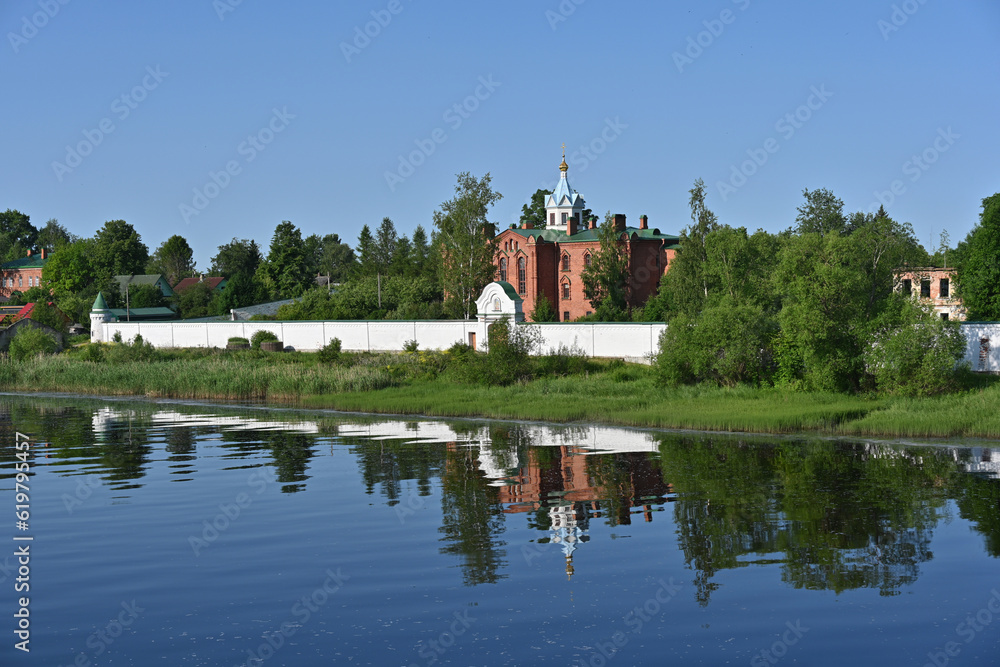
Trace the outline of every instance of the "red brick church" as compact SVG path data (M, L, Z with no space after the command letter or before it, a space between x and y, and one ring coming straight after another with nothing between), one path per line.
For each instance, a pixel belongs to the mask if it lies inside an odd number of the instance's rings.
M570 185L567 178L568 167L564 156L560 167L561 175L557 188L546 199L547 224L544 229L536 229L529 223L519 228L508 229L499 234L499 251L496 262L498 280L509 282L523 299L523 309L526 315L533 310L539 294L544 294L558 313L560 321L569 321L591 314L593 307L584 294L581 274L600 245L596 218L584 221L585 200ZM656 290L678 247L678 237L649 228L647 216L640 216L639 228L627 226L625 214L615 214L614 223L630 258L631 306L640 307Z

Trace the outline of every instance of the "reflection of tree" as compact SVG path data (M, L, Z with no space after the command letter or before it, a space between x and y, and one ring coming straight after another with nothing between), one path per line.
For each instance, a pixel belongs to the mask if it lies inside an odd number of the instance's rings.
M795 587L840 591L853 588L878 588L882 594L893 594L916 579L920 563L930 559L929 543L944 497L936 486L954 465L950 459L931 450L922 451L919 459L902 450L847 443L745 441L666 436L661 447L664 476L680 495L674 510L687 565L696 571L697 599L705 605L716 586L712 580L716 571L752 563L751 554L770 560L783 551L783 579Z
M390 506L399 504L402 481L416 478L419 496L428 496L431 492L431 479L439 475L444 466L444 448L438 445L429 446L426 444L409 442L402 440L374 440L364 437L351 436L343 438L343 442L351 447L357 458L360 471L368 494L372 494L376 485L380 485L382 494L386 497Z
M265 442L271 451L277 473L277 481L283 484L282 493L294 493L302 490L306 487L302 482L309 478L306 472L309 462L313 455L313 439L303 434L279 431L265 433Z
M141 479L145 474L145 469L152 449L149 443L149 430L150 424L147 416L129 413L125 415L110 417L105 423L105 429L102 433L97 445L101 466L108 470L108 475L104 478L114 482L124 482ZM112 486L117 489L136 488L142 485L135 484L127 485L120 484Z
M440 529L446 546L441 548L442 553L456 555L462 558L463 582L470 586L485 583L494 583L505 576L497 572L505 563L500 537L504 529L504 516L498 488L490 485L479 469L473 449L448 445L445 470L442 480L442 502L443 524Z
M972 522L977 531L984 535L986 551L992 556L1000 558L1000 480L975 474L957 473L951 478L950 494L955 500L958 506L960 516Z

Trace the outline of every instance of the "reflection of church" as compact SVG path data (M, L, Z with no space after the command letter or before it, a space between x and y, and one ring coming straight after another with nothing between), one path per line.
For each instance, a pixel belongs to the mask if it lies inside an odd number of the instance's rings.
M550 542L561 546L566 563L566 573L571 576L574 572L573 557L578 546L589 541L588 531L591 519L604 518L614 525L631 525L633 514L642 513L645 522L651 522L656 505L662 504L672 492L670 486L662 481L661 474L648 453L636 452L605 454L600 457L588 456L589 450L568 445L556 447L530 447L526 464L517 467L512 475L504 475L500 492L500 500L507 514L530 513L545 509ZM587 463L600 461L613 463L616 476L605 479ZM494 475L502 474L494 463Z

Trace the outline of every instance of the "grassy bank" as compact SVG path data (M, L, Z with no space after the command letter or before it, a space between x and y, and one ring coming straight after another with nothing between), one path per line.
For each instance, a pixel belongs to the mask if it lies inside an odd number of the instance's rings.
M580 360L541 360L532 379L505 386L484 386L469 377L481 371L446 353L344 355L337 363L319 363L318 354L204 350L131 352L124 346L96 355L93 350L0 363L0 390L60 392L103 395L270 402L360 412L501 418L563 422L582 421L628 426L772 433L805 432L884 437L1000 437L1000 386L994 378L984 379L978 388L934 398L871 397L799 392L768 388L694 386L669 389L658 386L652 369L640 365Z

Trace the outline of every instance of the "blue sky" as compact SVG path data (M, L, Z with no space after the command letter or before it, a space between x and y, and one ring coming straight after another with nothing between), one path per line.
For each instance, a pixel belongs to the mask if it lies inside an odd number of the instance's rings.
M662 231L677 233L690 222L688 191L697 177L708 185L708 205L725 224L778 231L793 225L803 189L829 188L854 212L885 200L891 217L911 223L925 246L945 228L956 243L977 223L981 199L1000 190L998 95L1000 73L1000 4L992 0L846 0L831 2L732 0L610 3L597 0L474 2L395 0L278 3L259 0L177 0L169 3L69 0L8 0L0 5L0 68L4 84L0 208L19 208L39 227L54 217L77 235L91 236L107 219L126 219L152 250L175 232L187 238L203 271L218 246L234 237L253 238L266 250L276 224L289 219L307 233L336 233L353 245L362 226L390 216L402 233L432 226L432 211L453 195L456 173L490 174L503 197L491 216L505 227L537 188L554 185L565 142L571 182L596 212L625 213L633 225L643 213Z

